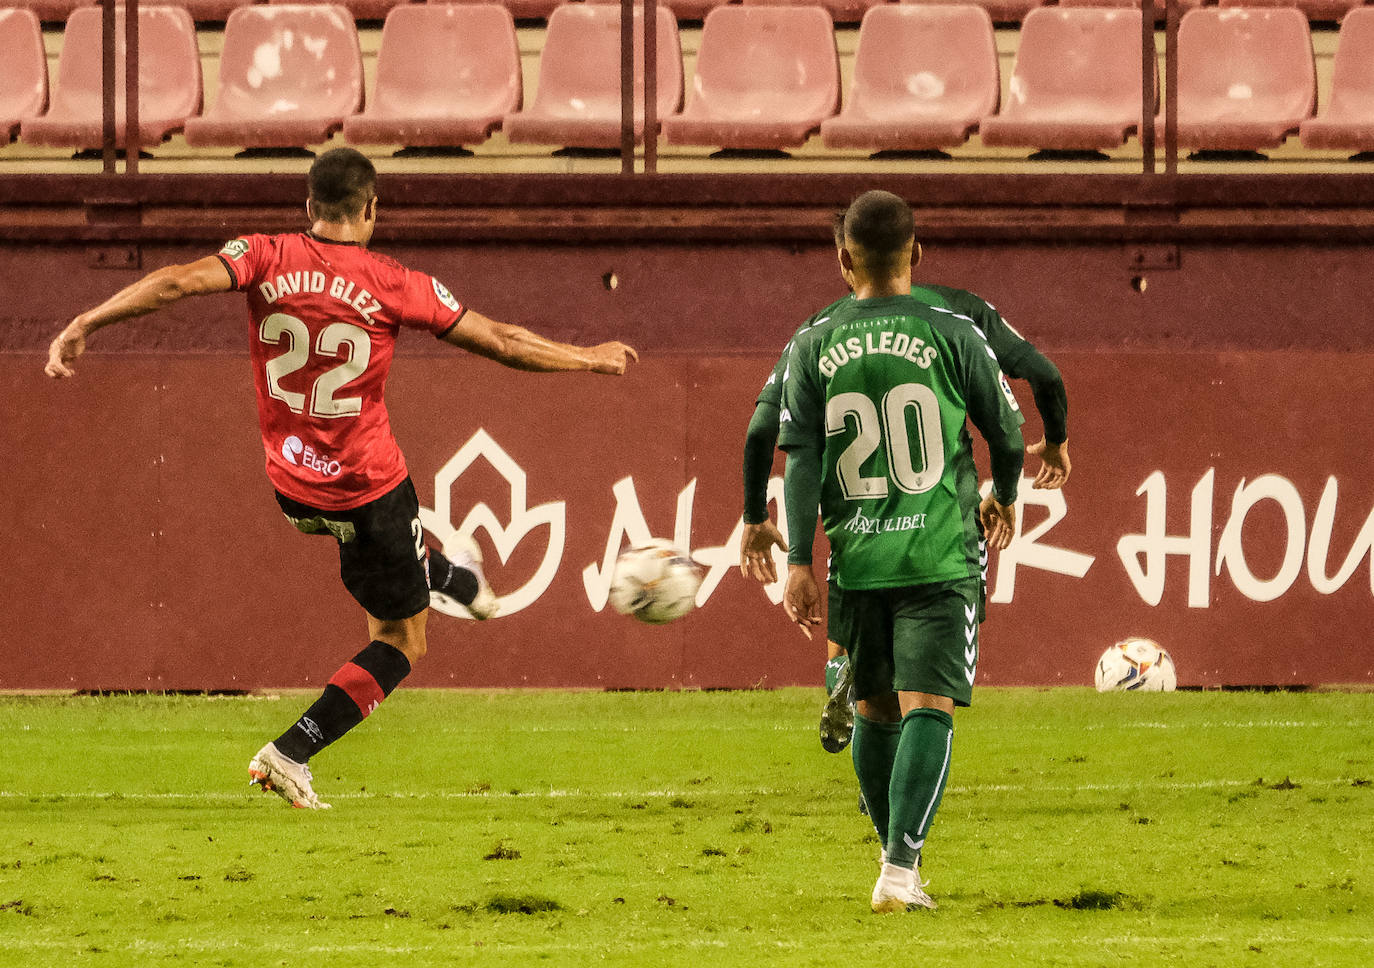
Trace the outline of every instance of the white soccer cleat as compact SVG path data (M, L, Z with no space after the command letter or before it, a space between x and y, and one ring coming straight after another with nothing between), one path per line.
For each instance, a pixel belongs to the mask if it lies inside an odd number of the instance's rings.
M872 895L872 910L876 913L898 913L911 911L921 908L934 910L938 905L924 892L914 869L885 863Z
M307 765L293 761L279 752L273 743L269 743L254 756L249 765L250 785L257 785L265 792L274 792L296 808L305 809L329 809L330 805L321 801L312 789L312 775Z
M459 535L444 543L442 551L444 557L456 568L461 568L473 574L477 581L477 592L472 601L466 604L443 592L431 589L431 599L443 603L450 612L455 608L465 609L475 620L484 621L496 615L500 609L500 603L487 581L482 568L482 556L478 544L469 536Z

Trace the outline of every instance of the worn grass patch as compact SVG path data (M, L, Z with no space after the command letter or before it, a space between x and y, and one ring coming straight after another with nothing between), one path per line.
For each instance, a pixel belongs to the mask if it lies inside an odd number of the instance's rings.
M821 690L618 693L400 691L350 735L312 761L316 787L332 811L294 810L247 787L247 759L314 697L0 697L0 968L252 968L280 964L301 968L526 968L531 965L634 968L832 968L857 956L973 968L1157 968L1163 964L1215 968L1367 968L1374 958L1374 706L1367 695L1252 693L1099 694L1087 689L979 690L974 707L958 711L950 779L922 858L938 910L877 917L868 910L881 844L859 809L849 756L824 754L815 737Z

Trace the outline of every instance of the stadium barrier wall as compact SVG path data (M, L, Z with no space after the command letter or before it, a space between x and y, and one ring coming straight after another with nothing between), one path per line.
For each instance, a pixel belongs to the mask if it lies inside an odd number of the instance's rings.
M1320 241L1017 238L1006 226L978 237L937 230L919 278L970 288L991 300L1058 363L1068 384L1074 478L1065 492L1022 491L1022 534L994 565L979 673L981 684L1088 684L1100 650L1126 635L1150 635L1174 652L1184 685L1367 683L1374 679L1367 629L1374 588L1374 486L1358 421L1374 391L1374 338L1360 313L1372 258L1356 240ZM734 568L740 518L739 450L754 396L795 323L842 292L821 215L813 211L806 237L557 241L541 239L407 243L387 237L379 248L437 276L479 310L578 342L620 337L638 345L645 359L624 379L513 373L412 334L402 341L389 390L391 414L434 535L474 525L508 614L484 625L434 612L430 653L413 678L415 685L644 688L776 686L817 682L822 648L786 623L772 590L747 583ZM339 584L329 541L297 535L277 512L261 467L241 296L212 297L98 335L74 382L55 384L40 373L47 342L66 318L138 276L138 269L100 269L89 241L11 239L0 246L0 377L6 416L0 440L8 459L0 524L3 598L13 617L0 639L0 689L237 689L321 684L365 639L358 611ZM650 534L676 538L709 568L698 611L670 627L644 628L604 608L607 567L621 544ZM135 241L140 270L204 255L216 246L167 231ZM221 235L290 221L279 213L222 227Z

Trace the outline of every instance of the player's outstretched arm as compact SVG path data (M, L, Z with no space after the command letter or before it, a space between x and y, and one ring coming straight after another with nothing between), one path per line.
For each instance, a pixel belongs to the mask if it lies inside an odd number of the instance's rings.
M498 322L468 309L459 322L442 338L448 343L515 369L539 372L584 371L612 375L623 375L630 363L638 361L637 353L632 347L617 341L582 347L553 341L522 327Z
M1026 344L1028 348L1016 362L1014 375L1025 380L1030 384L1036 408L1046 432L1040 441L1026 448L1028 454L1040 457L1042 462L1032 486L1038 489L1057 489L1063 487L1069 477L1071 470L1067 444L1067 397L1062 377L1057 367L1035 348Z
M49 377L61 379L74 376L71 364L85 351L87 338L95 331L108 325L155 311L188 296L231 290L233 283L229 271L217 256L210 256L189 264L169 266L154 271L114 295L98 306L75 317L51 343L45 372Z

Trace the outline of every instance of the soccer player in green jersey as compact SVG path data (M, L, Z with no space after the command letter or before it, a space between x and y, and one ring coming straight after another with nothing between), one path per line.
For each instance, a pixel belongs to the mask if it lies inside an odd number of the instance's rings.
M885 860L871 900L878 913L935 907L914 871L943 791L950 762L954 708L969 705L976 671L981 587L980 520L991 547L1005 547L1015 527L1015 501L1023 463L1022 417L986 339L962 318L927 306L910 293L915 221L907 204L888 192L866 192L846 212L843 264L852 277L855 297L795 336L784 375L779 444L788 456L783 486L792 541L784 600L786 613L806 631L820 622L820 597L810 555L818 505L830 545L838 600L830 621L850 649L858 707L852 751L858 781L882 843ZM970 419L989 445L993 490L981 503L966 421Z
M911 294L933 308L962 315L985 336L1006 376L1028 381L1044 428L1042 440L1027 447L1027 454L1040 456L1042 462L1032 486L1038 489L1058 489L1067 482L1071 470L1067 438L1067 402L1064 384L1058 368L1004 319L994 306L968 291L937 285L912 285ZM767 513L767 487L777 435L783 375L792 343L790 339L756 400L756 408L747 432L744 456L744 519L740 563L743 574L768 585L778 579L771 555L774 544L785 552L788 547ZM826 707L830 720L822 722L822 741L828 751L837 752L847 745L852 721L844 714L848 696L840 695ZM827 694L834 694L847 665L847 649L828 635L825 687ZM796 332L801 333L818 320L828 318L837 308L853 298L851 293L808 318ZM838 212L832 224L837 254L844 250L844 211ZM842 263L840 271L851 291L854 283ZM921 250L918 242L913 250L913 265L919 265Z

